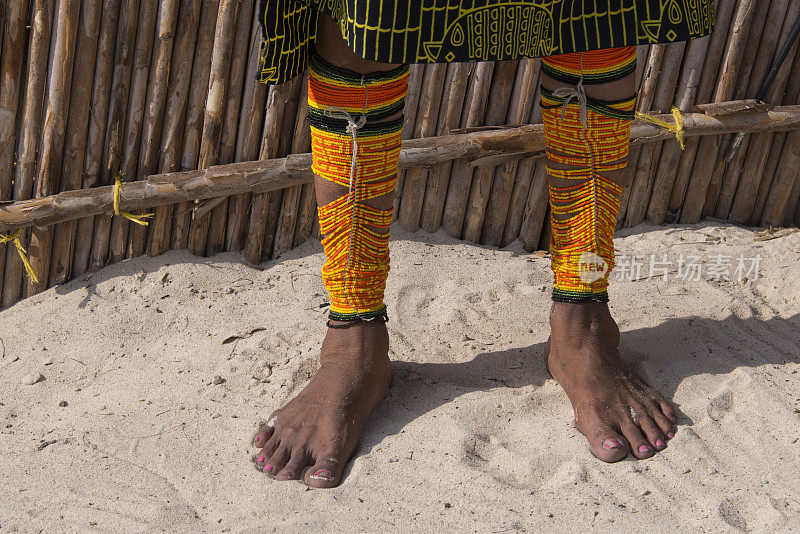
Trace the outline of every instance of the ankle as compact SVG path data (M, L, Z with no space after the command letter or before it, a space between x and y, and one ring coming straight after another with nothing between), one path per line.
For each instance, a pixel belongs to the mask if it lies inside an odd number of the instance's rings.
M553 302L549 320L552 333L558 337L569 337L590 335L606 337L612 335L617 339L619 335L618 327L611 314L607 303L601 302L574 303L558 302Z

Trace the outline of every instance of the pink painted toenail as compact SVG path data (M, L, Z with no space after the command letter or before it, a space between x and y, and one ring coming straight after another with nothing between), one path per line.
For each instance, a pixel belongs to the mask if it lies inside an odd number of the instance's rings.
M639 447L639 452L642 453L646 453L651 452L651 451L650 447L646 445L643 445Z
M603 442L602 447L606 450L610 451L616 449L622 448L622 446L620 442L614 439L608 439Z
M260 463L263 463L265 461L265 457L263 456L259 456L257 460L259 464Z
M264 471L269 472L271 472L273 468L273 466L271 465L267 465L264 467Z
M316 472L309 478L319 480L324 480L329 481L333 479L332 474L329 470L325 469L321 469Z
M660 448L665 446L665 444L663 440L657 440L655 445Z

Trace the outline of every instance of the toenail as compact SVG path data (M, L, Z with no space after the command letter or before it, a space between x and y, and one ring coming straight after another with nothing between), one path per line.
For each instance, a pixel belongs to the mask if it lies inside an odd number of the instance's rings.
M646 453L651 452L651 451L650 447L646 445L643 445L639 447L639 452L642 453Z
M668 432L667 435L668 438L670 439L674 438L675 434L674 432Z
M293 478L293 476L292 472L288 471L284 471L280 473L277 475L285 478Z
M665 444L663 440L657 440L655 444L656 446L660 448L665 446Z
M316 472L309 478L319 480L324 480L329 481L333 479L332 474L329 470L325 469L321 469Z
M273 468L273 466L271 465L267 465L264 467L264 471L267 472L271 472Z
M263 463L265 461L265 457L263 456L259 456L257 459L258 463Z
M614 439L608 439L603 442L602 447L606 450L610 451L615 449L622 448L622 446L620 442Z

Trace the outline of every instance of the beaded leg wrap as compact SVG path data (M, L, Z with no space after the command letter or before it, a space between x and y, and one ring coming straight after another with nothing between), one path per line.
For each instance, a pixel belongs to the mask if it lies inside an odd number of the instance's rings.
M549 92L542 87L542 106L548 158L557 165L549 165L552 239L550 246L554 279L553 300L564 302L608 301L608 276L614 266L613 236L623 187L606 176L609 172L626 168L631 122L634 117L636 94L614 101L603 101L587 98L584 89L586 84L603 84L622 79L635 71L636 55L634 47L553 56L543 59L543 70L551 77L563 83L577 86Z
M346 323L334 326L329 320L328 327L347 326L363 320L388 320L383 295L389 268L389 230L392 219L392 209L385 210L372 207L366 202L392 192L396 182L401 145L402 117L385 121L403 111L408 85L408 65L391 71L363 75L337 68L315 55L311 61L308 94L314 172L321 178L348 188L348 193L318 209L321 233L325 236L322 242L327 260L322 270L322 277L331 299L329 318Z

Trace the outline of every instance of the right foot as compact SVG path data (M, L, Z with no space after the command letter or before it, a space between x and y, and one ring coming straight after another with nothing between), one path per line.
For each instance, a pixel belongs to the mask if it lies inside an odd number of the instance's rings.
M345 465L355 451L365 422L386 394L391 378L391 369L388 354L388 333L385 324L377 321L364 321L343 329L329 328L322 346L320 368L305 388L285 406L272 414L267 424L262 425L253 438L253 444L262 450L255 455L256 467L279 480L302 480L311 487L330 488L339 485Z

